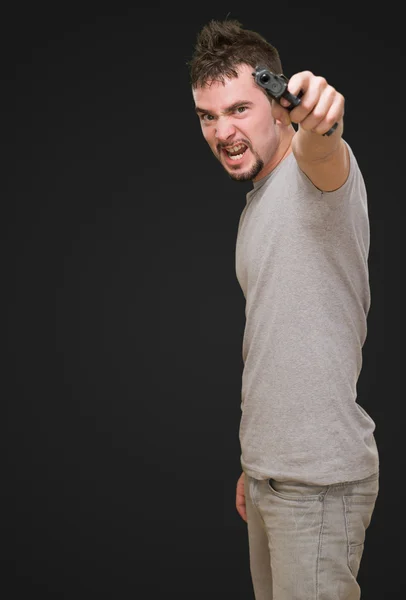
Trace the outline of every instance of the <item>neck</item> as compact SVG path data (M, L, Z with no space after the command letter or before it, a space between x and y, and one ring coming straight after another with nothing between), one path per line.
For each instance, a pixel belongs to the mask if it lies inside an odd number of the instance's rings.
M264 168L260 173L253 181L256 182L270 174L292 151L292 141L295 131L292 126L284 127L281 133L280 141L276 151L271 160Z

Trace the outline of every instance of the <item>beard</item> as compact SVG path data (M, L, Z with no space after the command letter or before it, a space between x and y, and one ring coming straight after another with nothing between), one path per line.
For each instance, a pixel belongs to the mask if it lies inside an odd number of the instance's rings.
M233 167L228 167L231 168L231 172L225 167L220 158L222 150L221 146L217 146L218 154L217 158L223 166L228 175L233 181L244 182L251 181L257 177L264 167L264 162L260 157L253 149L251 145L246 140L242 140L247 146L251 152L255 159L255 161L251 168L247 171L239 173L236 171L241 168L238 166L234 167L235 173L233 171Z
M264 167L264 163L260 157L256 156L255 159L256 159L254 164L249 171L238 174L239 173L234 173L227 171L227 173L231 179L235 181L242 182L252 181L261 172Z

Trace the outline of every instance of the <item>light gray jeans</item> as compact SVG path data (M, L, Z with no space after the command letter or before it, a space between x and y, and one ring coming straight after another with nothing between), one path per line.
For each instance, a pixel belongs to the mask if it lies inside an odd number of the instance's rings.
M366 532L371 520L379 490L379 472L365 480L322 486L254 479L245 474L245 497L247 514L250 566L253 585L256 600L360 600L360 587L356 580L363 552Z

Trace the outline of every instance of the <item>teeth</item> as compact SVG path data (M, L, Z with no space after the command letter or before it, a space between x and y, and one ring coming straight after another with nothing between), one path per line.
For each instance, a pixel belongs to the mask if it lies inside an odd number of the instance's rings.
M235 160L239 160L241 157L242 159L243 153L240 154L231 156L229 156L230 159Z
M227 148L227 151L230 152L234 152L239 150L243 150L245 147L245 145L240 145L242 144L238 145L237 145L231 148Z

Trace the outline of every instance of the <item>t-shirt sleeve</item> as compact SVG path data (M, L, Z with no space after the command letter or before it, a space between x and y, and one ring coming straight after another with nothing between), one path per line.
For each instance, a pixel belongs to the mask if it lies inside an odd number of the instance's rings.
M349 175L341 187L333 191L322 191L317 188L300 168L297 162L293 160L292 187L293 194L303 191L305 196L314 200L318 199L326 203L333 209L355 195L366 203L366 193L365 184L357 161L350 145L344 140L349 153L350 163Z

